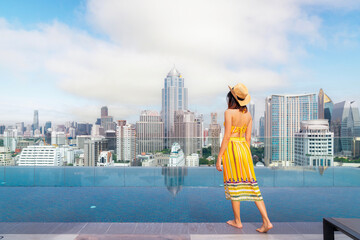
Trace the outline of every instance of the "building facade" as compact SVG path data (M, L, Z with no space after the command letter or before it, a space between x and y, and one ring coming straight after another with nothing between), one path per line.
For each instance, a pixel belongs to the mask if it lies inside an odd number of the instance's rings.
M211 123L210 123L208 132L209 142L211 145L211 155L214 156L218 154L220 150L220 140L221 128L220 124L217 123L217 113L211 113Z
M141 112L140 121L136 122L136 130L137 150L137 154L146 153L153 153L161 151L164 149L164 124L161 119L160 113L154 111L145 110Z
M86 140L84 144L84 166L97 166L97 162L99 158L100 153L103 151L107 151L108 149L107 144L108 146L107 140L103 138L94 138L90 140Z
M28 146L22 150L17 165L22 166L60 166L62 165L62 161L60 153L59 148L54 146Z
M194 112L187 110L179 110L175 111L174 134L174 138L171 139L172 143L177 142L181 147L186 157L187 156L193 153L197 153L202 154L202 118L196 118ZM198 141L201 140L201 142Z
M165 139L164 143L166 148L170 147L172 143L170 139L174 137L175 128L174 123L175 114L174 116L175 111L180 110L188 110L188 89L184 85L184 79L179 72L174 66L173 69L169 72L167 76L164 80L164 87L162 90L162 110L161 112L162 120L164 123L164 135Z
M131 124L128 124L124 125L118 125L117 128L117 160L125 161L129 161L131 162L135 160L136 158L136 136L135 125Z
M295 155L295 165L304 166L333 166L334 150L334 134L329 131L329 124L327 119L317 119L319 120L302 121L300 131L297 133L295 133L295 147L294 151Z
M294 134L300 130L300 122L303 121L317 119L318 114L317 107L316 94L302 94L300 95L273 95L266 98L265 103L265 165L290 166L294 165Z
M352 150L353 138L360 137L360 121L359 110L357 105L355 101L350 102L348 101L343 101L334 105L330 128L332 132L334 132L335 149L334 150L336 155L347 156L352 156Z

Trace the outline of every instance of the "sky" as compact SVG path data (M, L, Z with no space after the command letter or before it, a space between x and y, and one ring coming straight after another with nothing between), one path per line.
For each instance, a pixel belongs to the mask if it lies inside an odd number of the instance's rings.
M174 65L181 72L189 93L189 110L205 115L205 122L209 122L210 112L218 112L219 122L223 121L228 85L233 86L240 82L247 86L256 107L255 119L257 128L259 117L263 115L265 97L274 94L318 93L321 87L334 102L360 100L360 1L311 0L248 0L180 0L61 0L56 1L38 0L0 0L0 88L2 99L0 103L0 124L8 125L17 122L32 123L34 110L39 110L40 125L50 120L55 124L73 121L94 123L100 115L100 108L107 105L115 120L124 119L132 123L138 121L141 110L161 110L161 91L166 75Z

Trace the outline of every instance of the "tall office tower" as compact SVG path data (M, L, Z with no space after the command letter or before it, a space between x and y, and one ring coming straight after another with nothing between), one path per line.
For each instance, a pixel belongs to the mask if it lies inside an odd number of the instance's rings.
M331 122L331 118L334 105L334 104L330 98L324 93L323 89L320 89L318 96L318 119L326 119L330 122L329 123Z
M101 109L101 117L109 116L108 115L108 107L107 106L103 106Z
M75 139L76 137L76 129L74 127L70 127L68 130L68 137L72 139Z
M300 123L301 121L317 119L318 114L317 111L317 107L316 94L303 94L299 95L273 95L266 98L265 107L265 165L273 164L280 166L290 166L294 165L294 134L300 130Z
M184 87L184 79L179 72L174 66L164 80L164 87L162 90L162 110L161 112L162 120L164 123L164 135L165 141L164 143L166 148L170 148L172 143L171 138L175 137L174 136L174 116L175 111L180 110L188 110L188 89Z
M60 166L62 165L62 161L59 148L54 146L29 146L25 148L23 148L18 161L18 165L21 166Z
M220 138L221 128L220 124L217 123L217 113L211 113L211 123L209 126L209 134L208 132L209 138L209 142L211 145L211 155L213 156L218 155L220 148Z
M105 133L105 137L108 141L108 150L111 150L116 151L116 131L112 130L107 130Z
M99 125L94 125L92 129L91 134L93 136L105 136L105 131L103 127Z
M39 129L39 121L38 110L34 110L33 125L33 131L37 129Z
M250 103L248 106L248 109L252 117L252 134L250 135L255 136L256 136L256 131L255 116L255 105L254 103Z
M76 135L91 135L92 128L92 124L88 123L79 123L77 124Z
M19 122L17 123L16 124L16 128L19 136L22 136L24 132L25 128L24 126L24 122Z
M359 110L357 105L355 101L350 102L348 101L343 101L334 105L330 128L333 133L334 131L334 146L335 144L334 150L336 155L340 155L351 156L352 154L352 148L353 138L360 137L360 123Z
M202 138L202 133L198 129L201 127L198 120L196 120L194 112L187 110L175 110L174 134L174 138L173 138L171 143L178 142L183 150L185 156L191 155L193 153L197 153L201 154L202 148L199 148L199 144L197 140Z
M49 128L51 128L51 121L47 121L45 124L44 129L44 134L46 134L47 133Z
M132 162L136 157L136 136L135 127L133 124L129 124L123 125L124 122L117 122L121 124L122 125L117 126L117 159L123 161L128 161Z
M203 119L203 115L201 114L196 116L195 117L195 131L196 149L198 150L196 150L200 157L202 156L202 150L204 143L202 135L203 135L204 128Z
M140 121L136 122L136 130L137 150L137 154L146 153L154 153L158 151L162 151L164 148L164 124L161 120L160 114L156 111L145 110L141 112Z
M51 145L55 145L59 146L67 144L66 143L66 136L64 132L62 132L52 131L51 134Z
M4 147L8 147L10 150L10 151L14 152L17 146L18 138L18 134L17 129L9 128L10 129L6 129L3 134L3 141Z
M203 147L207 147L210 143L209 134L209 128L205 128L203 134L203 143L204 143Z
M106 139L102 138L94 138L90 140L86 140L84 144L84 166L97 166L97 162L99 158L99 154L103 151L107 151L108 150L107 145L108 144Z
M304 166L333 166L333 162L334 150L333 146L334 142L334 134L331 132L329 132L329 124L327 119L320 119L316 120L302 121L301 124L300 130L297 134L296 132L294 142L295 146L294 151L295 165Z
M0 134L3 134L5 130L5 125L0 125Z
M261 116L259 120L259 138L260 136L259 140L262 142L264 142L265 130L265 117L263 116Z
M76 146L81 149L84 149L84 145L86 140L91 140L91 136L89 135L77 135L76 138Z
M103 106L101 109L101 113L100 124L104 129L104 131L111 130L116 130L116 124L113 120L113 117L108 115L108 110L107 106ZM97 123L96 125L98 125Z

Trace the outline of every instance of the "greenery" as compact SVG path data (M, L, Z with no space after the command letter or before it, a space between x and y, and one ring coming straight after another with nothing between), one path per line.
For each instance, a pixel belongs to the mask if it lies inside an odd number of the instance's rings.
M255 164L260 161L261 162L265 162L263 161L264 157L264 147L257 147L259 148L253 147L251 145L250 149L252 154L253 159L253 163Z
M159 152L165 154L170 154L171 150L172 149L163 149L162 151L156 152L159 153Z
M74 164L71 163L67 164L67 166L74 166L72 165Z
M112 155L112 159L115 163L117 159L117 156L114 152Z
M350 159L342 157L335 157L334 160L335 162L350 163L360 163L360 159Z
M127 160L120 160L118 161L114 160L114 163L128 163L131 161Z
M211 146L210 146L206 148L202 148L202 154L203 158L209 158L207 157L211 156Z

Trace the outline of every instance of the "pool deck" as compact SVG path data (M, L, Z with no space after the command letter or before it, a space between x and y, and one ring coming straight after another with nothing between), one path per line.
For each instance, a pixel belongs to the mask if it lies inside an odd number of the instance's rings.
M201 240L216 239L227 240L244 239L255 240L268 239L291 240L305 239L308 240L322 240L322 222L273 222L274 228L265 234L256 233L256 228L260 227L262 223L243 223L243 229L237 229L224 223L122 223L100 222L0 222L0 239L9 240L31 239L52 240L111 240L120 239L153 240L157 239L180 240ZM335 239L351 239L339 232L335 232Z

